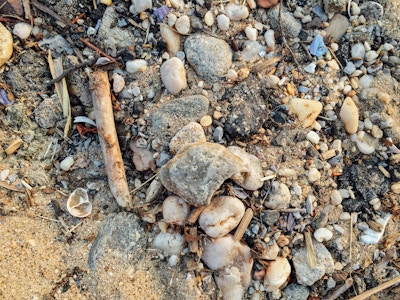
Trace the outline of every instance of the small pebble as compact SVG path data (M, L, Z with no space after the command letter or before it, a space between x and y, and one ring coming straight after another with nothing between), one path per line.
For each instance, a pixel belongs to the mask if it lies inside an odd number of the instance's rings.
M212 26L214 23L214 17L212 11L210 10L209 12L208 10L204 16L204 21L207 26Z
M343 103L340 112L340 117L343 123L344 123L344 127L347 133L352 134L356 132L358 128L359 118L358 108L352 99L353 98L347 97Z
M326 228L318 228L314 233L314 238L319 242L329 241L333 236L333 235L332 231Z
M200 120L200 122L201 126L205 127L205 128L210 126L212 124L212 120L211 116L207 115L203 116Z
M150 0L132 0L132 4L129 9L131 13L135 15L145 11L145 10L153 8L152 7L152 1Z
M71 156L66 157L64 160L63 159L60 163L60 168L65 171L69 171L72 166L73 166L74 162L74 158Z
M397 182L392 184L391 187L392 192L394 192L396 194L400 194L400 181Z
M371 50L367 52L366 51L365 58L367 62L369 62L375 60L379 55L376 51L372 50Z
M175 29L181 34L188 34L190 31L190 20L188 16L186 15L182 15L184 16L179 17L176 22L175 25Z
M22 22L18 22L20 23L16 23L13 30L13 34L17 36L21 39L23 40L27 38L28 38L32 31L32 26L29 24Z
M253 28L248 26L249 27L246 27L245 31L246 37L250 40L255 41L257 40L257 36L258 34L257 29Z
M228 18L233 21L239 21L245 19L249 16L249 12L247 6L243 5L233 4L231 4L226 7L226 11L225 9Z
M125 81L122 75L118 74L119 73L115 73L112 75L113 83L113 91L116 93L120 93L123 89L125 86Z
M276 257L269 265L266 272L264 279L265 292L272 292L278 290L287 280L291 272L291 267L289 262L286 258L282 257Z
M374 79L374 77L370 75L364 75L360 78L359 83L362 88L366 88L370 87L370 86L372 83Z
M214 141L217 143L223 142L222 141L224 132L222 127L218 126L217 126L214 131L213 136Z
M229 29L230 21L228 17L223 14L221 14L217 16L217 23L218 27L221 31L225 31Z
M343 199L342 195L341 194L338 190L333 190L330 196L332 206L333 205L340 205Z
M181 91L187 87L186 73L183 62L178 57L173 57L163 63L160 69L161 77L162 81L167 89L171 94L176 95Z
M314 144L318 144L320 139L319 135L314 131L309 131L306 136L306 137L310 142Z
M343 70L346 74L351 75L356 69L355 65L351 62L348 62L346 66Z
M304 71L308 72L306 73L314 74L315 72L316 64L312 62L313 63L311 63L305 67L304 66Z
M269 48L273 50L274 50L276 46L275 39L275 32L271 29L270 29L266 31L264 35L265 40L268 47Z
M320 180L321 176L320 172L315 168L311 168L308 173L308 176L307 177L309 182L315 182L319 180Z
M145 72L147 69L147 64L146 60L142 59L134 59L136 60L131 60L126 62L126 70L127 72L132 74L140 71L141 72Z

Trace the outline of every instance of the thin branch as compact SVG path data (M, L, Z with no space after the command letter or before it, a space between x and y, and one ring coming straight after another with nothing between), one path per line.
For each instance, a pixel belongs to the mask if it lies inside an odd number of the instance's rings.
M374 294L379 292L398 283L400 283L400 276L399 276L380 285L357 296L350 299L351 300L362 300L366 299Z
M69 20L62 17L52 10L45 5L36 0L31 0L32 5L33 5L38 9L48 14L55 19L65 25L64 27L67 25L72 27L74 28L77 26L74 24Z
M80 38L80 42L81 41L86 45L102 55L110 60L110 61L115 62L116 60L105 52L96 46L85 39L84 38Z

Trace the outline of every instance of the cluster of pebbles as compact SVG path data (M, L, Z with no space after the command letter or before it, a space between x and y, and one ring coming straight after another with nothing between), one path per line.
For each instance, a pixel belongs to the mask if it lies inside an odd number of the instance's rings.
M99 26L87 28L87 35L96 37L113 57L135 43L134 55L128 55L123 67L111 71L112 87L124 110L131 114L133 121L129 132L124 134L133 153L133 163L139 175L133 183L139 189L134 202L144 208L142 219L157 226L153 244L167 255L171 267L176 266L183 255L197 255L198 268L212 269L224 299L260 298L265 291L274 299L306 299L310 296L325 296L346 279L346 274L363 267L351 260L358 256L350 251L358 245L376 245L381 242L387 226L393 226L390 206L395 205L400 193L400 173L395 167L400 161L400 151L396 146L400 138L400 126L398 80L400 76L399 41L384 35L381 25L385 7L374 1L351 1L325 0L321 2L290 1L281 7L274 1L217 1L199 0L187 3L182 0L170 0L160 7L149 0L133 0L129 9L120 3L108 7ZM41 29L39 20L35 20L33 27L16 23L13 33L22 40L32 33L44 35L38 46L71 55L62 35L53 36ZM128 22L118 17L120 11L129 11L135 25L134 32L126 30ZM147 189L141 188L149 170L160 172ZM75 162L69 156L60 167L67 171ZM199 229L198 236L186 236L187 227ZM89 59L95 55L87 47L82 53ZM251 220L245 220L249 209L255 214ZM375 247L374 257L378 259L383 254ZM84 89L76 82L76 90L83 94ZM192 252L193 241L202 245ZM315 262L310 264L310 252L314 252ZM398 271L394 270L386 276L399 276ZM359 292L367 288L359 285ZM239 224L245 221L245 230Z

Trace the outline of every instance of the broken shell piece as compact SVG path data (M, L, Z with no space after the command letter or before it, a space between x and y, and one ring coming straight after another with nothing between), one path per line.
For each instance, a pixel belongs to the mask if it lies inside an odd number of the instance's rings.
M211 203L204 209L199 218L199 224L202 229L210 236L215 238L220 237L225 235L235 228L240 222L245 212L245 208L242 202L238 199L234 197L228 196L220 196L213 199Z
M6 63L11 57L13 52L13 39L11 34L4 25L0 22L0 67Z
M379 218L378 217L377 222L382 225L382 231L378 232L369 228L368 227L365 231L364 229L364 235L361 236L361 241L365 243L366 244L375 244L379 242L383 235L385 230L385 228L388 222L391 219L392 215L390 214L386 214L383 218Z
M171 195L164 200L162 208L163 208L163 217L165 222L171 224L184 225L184 224L189 213L189 206L183 199L178 196L174 195Z
M291 267L287 259L283 257L278 257L273 261L271 262L266 272L264 280L265 290L268 292L272 292L280 288L287 280L289 276L291 271Z
M67 202L67 209L70 214L76 217L83 218L91 214L92 209L92 205L89 201L87 190L86 190L82 188L76 188L70 195Z
M309 100L298 98L294 98L289 101L288 106L289 110L297 115L303 126L304 127L309 127L313 125L316 119L319 115L322 109L322 105L320 102L313 100Z
M241 148L236 146L231 146L227 148L233 153L242 159L246 170L245 173L241 174L240 178L236 179L236 178L233 179L235 183L248 190L256 190L262 187L264 182L260 179L263 178L263 172L261 166L260 160L255 156L247 152Z

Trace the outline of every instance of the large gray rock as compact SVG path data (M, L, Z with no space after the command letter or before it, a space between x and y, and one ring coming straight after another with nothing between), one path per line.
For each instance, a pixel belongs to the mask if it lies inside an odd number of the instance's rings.
M184 48L187 59L190 64L199 76L204 80L208 82L218 80L222 77L225 76L232 64L232 53L228 44L223 40L205 35L194 35L188 37L185 41Z
M240 172L243 167L241 159L221 145L212 143L197 142L184 147L176 156L160 169L159 177L163 185L170 191L178 195L190 204L198 207L208 205L214 193L222 184L227 179Z
M199 121L202 116L206 115L208 111L209 101L205 96L199 95L194 95L192 96L187 96L169 101L159 107L156 111L152 113L150 118L152 127L151 132L152 136L156 139L158 143L163 144L167 143L180 129L189 123Z
M314 247L317 258L317 262L315 267L313 268L309 266L307 258L307 248L303 247L294 253L292 261L296 272L297 282L303 285L310 286L320 279L326 274L331 274L334 270L334 262L332 257L330 253L327 249L323 244L313 240Z

